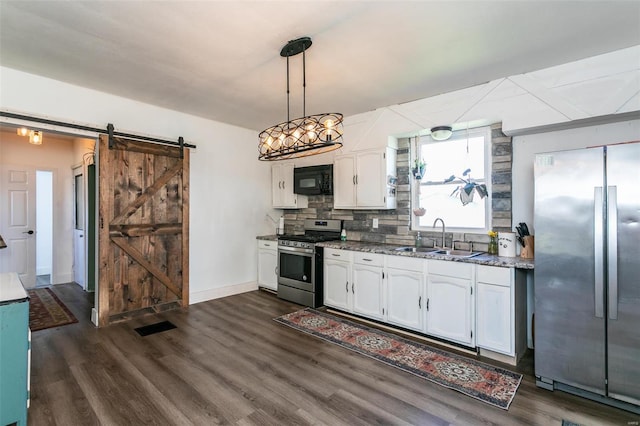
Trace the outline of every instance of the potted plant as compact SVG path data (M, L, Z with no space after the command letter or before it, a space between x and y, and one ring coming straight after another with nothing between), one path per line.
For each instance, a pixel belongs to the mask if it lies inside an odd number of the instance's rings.
M473 201L474 192L477 192L481 198L487 197L488 192L485 184L480 184L474 181L471 177L471 169L466 169L462 175L464 177L459 177L452 175L448 178L444 180L444 183L454 182L458 182L460 183L451 194L451 196L459 195L462 204L465 205Z
M414 162L414 166L412 169L412 173L415 179L420 180L424 176L426 165L426 163L421 159L416 158Z

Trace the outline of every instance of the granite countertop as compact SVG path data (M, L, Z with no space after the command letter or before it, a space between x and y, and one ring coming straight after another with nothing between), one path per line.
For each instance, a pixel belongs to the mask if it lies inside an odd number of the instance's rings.
M19 278L17 273L12 272L10 273L0 273L0 304L16 301L21 301L27 299L28 295Z
M256 239L258 240L277 241L278 237L278 235L264 235L262 236L257 236Z
M484 254L469 258L465 258L442 254L415 252L408 252L394 251L401 246L386 244L373 243L354 241L331 241L327 242L316 243L319 247L366 252L400 256L430 259L443 260L492 266L506 267L522 269L534 269L534 259L525 259L518 257L501 257L493 255Z

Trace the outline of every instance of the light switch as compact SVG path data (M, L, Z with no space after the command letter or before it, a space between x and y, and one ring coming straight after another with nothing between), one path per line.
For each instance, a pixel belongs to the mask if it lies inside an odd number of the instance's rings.
M379 228L378 227L378 218L374 218L372 221L372 227L375 229Z

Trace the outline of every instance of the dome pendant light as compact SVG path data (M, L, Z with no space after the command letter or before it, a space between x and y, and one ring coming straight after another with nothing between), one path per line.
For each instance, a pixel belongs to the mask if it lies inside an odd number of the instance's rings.
M343 115L339 113L325 113L306 116L306 87L305 52L312 44L310 37L303 37L289 42L281 49L280 55L287 58L287 121L268 128L259 133L258 147L259 151L259 160L279 160L302 157L324 153L337 149L342 146L343 124ZM303 117L290 120L289 101L289 58L300 53L303 57Z
M431 134L431 138L437 141L442 141L446 140L450 138L452 134L452 127L450 126L437 126L430 129Z

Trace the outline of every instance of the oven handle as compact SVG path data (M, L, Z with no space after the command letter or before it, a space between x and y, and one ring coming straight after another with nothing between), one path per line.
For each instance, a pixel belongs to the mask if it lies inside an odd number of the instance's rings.
M312 257L314 252L314 250L312 249L300 248L289 247L279 246L277 251L283 252L299 254L303 256Z

